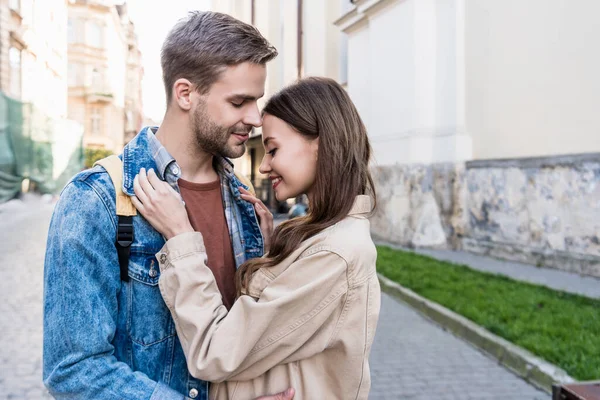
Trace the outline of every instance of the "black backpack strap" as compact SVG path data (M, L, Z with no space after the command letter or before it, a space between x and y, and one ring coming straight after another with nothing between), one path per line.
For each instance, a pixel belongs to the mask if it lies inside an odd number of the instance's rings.
M116 213L118 218L117 233L115 242L119 263L121 280L126 282L129 281L128 270L128 264L131 244L133 243L134 237L133 216L137 215L137 211L133 205L129 196L122 191L122 179L123 171L122 162L115 154L96 162L94 165L101 165L108 172L115 187L116 201Z
M129 282L128 269L128 264L131 245L134 239L133 218L132 216L126 216L118 215L118 222L116 244L120 268L120 275L122 281Z

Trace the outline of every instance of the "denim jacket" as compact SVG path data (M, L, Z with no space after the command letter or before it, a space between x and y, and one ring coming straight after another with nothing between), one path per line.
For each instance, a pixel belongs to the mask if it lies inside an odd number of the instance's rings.
M165 243L161 234L139 215L134 217L134 241L131 248L128 270L129 282L121 281L115 244L117 220L115 205L115 189L107 172L100 165L77 174L65 187L54 211L49 231L44 270L44 325L43 376L50 393L57 398L82 399L182 399L186 398L207 399L208 383L194 378L188 373L185 357L176 333L174 321L161 296L158 285L160 270L155 255ZM221 179L225 213L230 233L237 267L247 259L263 255L263 240L253 206L241 199L238 187L244 185L235 177L230 161L221 159L217 168ZM122 156L124 173L122 191L133 196L133 179L141 168L154 168L161 176L165 171L151 144L155 137L145 127L125 148Z

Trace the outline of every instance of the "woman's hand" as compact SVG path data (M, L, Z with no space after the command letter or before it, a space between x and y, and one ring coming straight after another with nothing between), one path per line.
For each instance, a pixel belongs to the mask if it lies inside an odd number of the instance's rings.
M242 187L238 187L241 193L241 198L253 204L260 224L260 228L263 234L264 242L265 253L269 252L271 240L273 232L273 215L260 199L254 196L248 191Z
M136 196L131 198L132 202L136 208L148 222L168 240L173 237L182 233L194 231L189 220L185 207L180 195L167 183L159 179L153 169L149 169L148 175L143 167L134 180L134 191Z

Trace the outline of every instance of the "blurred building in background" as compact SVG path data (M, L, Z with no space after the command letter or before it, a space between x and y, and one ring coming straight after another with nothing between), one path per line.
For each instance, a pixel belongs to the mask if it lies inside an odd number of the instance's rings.
M141 128L142 119L141 102L141 79L143 72L141 64L141 57L133 24L128 17L126 5L116 5L114 1L69 0L68 9L68 57L69 117L80 122L85 127L84 144L86 148L108 150L119 154L127 140Z
M600 276L600 114L595 110L600 102L600 53L593 50L598 47L600 3L594 0L469 1L465 0L356 0L334 23L348 36L348 90L368 128L374 150L380 208L373 220L373 232L384 239L410 246L459 246L471 251Z
M61 187L69 176L78 171L81 161L81 126L67 119L67 45L66 37L67 5L65 0L36 1L32 0L0 0L0 202L17 195L22 188L27 189L30 181L42 191L54 191Z
M121 1L105 0L0 0L0 202L5 201L28 189L31 181L40 192L58 192L70 177L84 167L84 148L99 151L98 156L109 152L119 153L126 142L141 128L143 120L141 89L143 70L135 28L127 13L127 5Z
M142 64L142 55L139 47L138 38L135 30L135 26L128 17L127 8L127 4L117 6L124 27L126 32L127 44L125 100L125 134L124 143L129 142L139 131L143 125L144 117L142 95L142 80L144 72Z

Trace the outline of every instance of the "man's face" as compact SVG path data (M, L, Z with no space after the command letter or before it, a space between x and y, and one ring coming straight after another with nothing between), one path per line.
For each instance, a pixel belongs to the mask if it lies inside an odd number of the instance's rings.
M252 127L261 127L262 119L258 109L257 100L263 96L266 77L266 66L246 62L233 66L229 66L225 69L206 95L200 96L192 112L191 121L193 131L198 145L202 150L211 154L234 158L241 157L245 151L245 144L249 138Z

